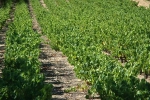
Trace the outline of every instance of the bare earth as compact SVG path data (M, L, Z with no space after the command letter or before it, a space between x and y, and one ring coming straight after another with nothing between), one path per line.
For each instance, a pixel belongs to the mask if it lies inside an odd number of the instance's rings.
M150 1L146 0L132 0L138 2L138 6L143 6L147 8L149 7L150 3Z

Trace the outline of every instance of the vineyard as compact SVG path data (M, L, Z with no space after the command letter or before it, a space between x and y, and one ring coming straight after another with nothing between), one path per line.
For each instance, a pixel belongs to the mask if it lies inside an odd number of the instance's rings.
M62 51L64 55L68 57L69 63L74 66L74 71L77 77L82 80L85 81L88 88L86 95L87 99L97 94L99 95L99 99L104 100L150 100L150 28L150 8L138 7L138 3L130 0L24 0L8 0L7 4L3 7L0 8L0 33L2 32L3 26L9 27L6 32L4 60L4 67L2 70L2 75L0 79L0 100L52 100L53 88L52 83L45 83L45 76L41 71L39 57L41 52L40 48L41 42L41 36L45 35L50 41L49 45L56 51ZM13 20L9 25L5 25L6 21L13 14ZM15 6L14 13L10 13L13 8L12 6ZM39 24L40 28L33 24ZM34 17L36 16L37 22L36 22Z

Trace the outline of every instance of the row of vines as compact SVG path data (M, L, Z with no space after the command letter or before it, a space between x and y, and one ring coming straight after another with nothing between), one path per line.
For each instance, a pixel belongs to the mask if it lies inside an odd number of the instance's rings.
M9 13L12 1L11 3L11 0L9 0L6 6L4 7L0 7L0 28L1 30L2 26L7 18L9 17Z
M9 29L6 34L6 38L5 57L5 67L2 71L2 76L0 79L0 100L48 100L50 99L52 95L51 93L52 89L52 85L51 84L47 84L43 81L45 81L44 75L40 73L40 64L39 59L38 61L40 51L39 49L40 41L40 37L32 28L32 21L29 12L26 2L23 1L25 0L21 0L17 2L15 9L14 17L14 21L9 25ZM10 6L5 8L0 8L0 11L2 10L2 13L0 12L0 18L2 15L2 18L6 18L6 15L9 11ZM1 21L6 19L0 19Z
M137 3L129 0L44 0L49 10L42 8L38 0L31 0L35 13L42 28L43 33L49 37L52 42L51 43L54 49L63 51L64 54L68 56L69 61L73 66L77 76L91 84L91 88L89 91L90 95L94 93L99 93L102 100L150 100L150 84L144 79L141 80L136 77L142 72L146 73L146 79L149 73L150 67L150 29L150 9L146 9L143 7L137 7Z

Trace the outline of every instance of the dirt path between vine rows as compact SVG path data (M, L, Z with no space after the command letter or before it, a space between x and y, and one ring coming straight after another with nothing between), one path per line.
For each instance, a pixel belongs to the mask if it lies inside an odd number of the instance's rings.
M150 3L150 1L146 0L132 0L138 2L138 6L143 6L147 8L149 7Z
M52 100L88 100L84 97L86 96L88 87L87 87L86 83L76 77L74 72L73 70L73 66L69 64L67 58L62 52L53 50L50 45L50 41L46 36L42 34L41 28L36 19L36 17L34 14L34 12L31 4L29 0L29 7L30 15L32 16L33 24L33 29L39 33L40 35L41 33L41 39L42 41L40 45L40 49L41 51L39 59L42 64L41 68L41 72L45 74L46 78L46 83L52 83L54 87L52 93ZM47 9L46 5L43 0L40 0L42 6L46 9ZM93 99L91 100L101 100L97 97L93 97Z
M46 5L43 0L40 0L41 5L46 9L49 10L47 6Z
M14 15L16 2L13 2L11 5L9 13L9 17L4 23L1 29L0 30L0 78L2 74L2 70L4 67L4 60L5 46L6 33L8 29L9 24L13 22L14 18Z

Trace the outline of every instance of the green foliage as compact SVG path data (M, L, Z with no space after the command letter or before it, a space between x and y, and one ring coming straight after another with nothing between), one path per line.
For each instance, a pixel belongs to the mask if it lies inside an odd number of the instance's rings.
M38 60L39 54L40 35L32 30L32 22L28 11L27 6L22 0L20 4L17 4L15 14L15 19L13 23L9 26L9 29L7 33L6 45L5 56L5 67L2 71L2 77L0 80L0 100L47 100L51 99L52 94L51 93L52 89L52 85L50 84L46 84L44 75L40 73L40 64Z
M137 7L137 3L133 2L129 0L69 0L69 3L62 0L44 0L48 7L49 11L43 8L37 0L32 0L32 4L39 21L42 28L43 33L47 35L51 40L54 47L61 50L64 54L68 56L69 62L75 66L74 70L79 78L86 80L92 84L91 92L98 92L103 100L127 100L132 99L143 100L149 100L150 90L149 85L144 79L142 80L137 79L137 76L141 70L149 72L148 71L150 68L149 60L150 60L149 46L150 37L149 32L150 34L150 9L146 9L143 7Z
M12 2L10 1L12 0L9 0L9 1L5 7L0 7L0 28L1 30L2 26L6 20L9 16L10 7ZM0 6L1 6L1 5L0 4Z

